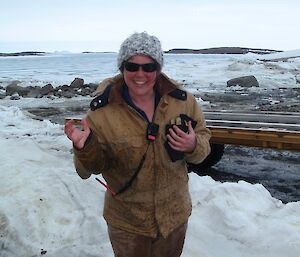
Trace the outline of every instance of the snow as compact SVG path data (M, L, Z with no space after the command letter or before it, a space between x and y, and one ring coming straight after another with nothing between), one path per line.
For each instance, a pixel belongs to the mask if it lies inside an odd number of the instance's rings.
M106 224L102 216L104 189L92 178L82 181L74 170L72 161L71 142L64 136L62 125L53 124L48 121L40 121L32 119L28 114L17 107L10 107L0 106L0 142L1 170L0 191L1 200L0 209L0 257L38 256L59 257L93 256L112 257L112 252L106 229ZM193 204L193 211L189 224L183 256L190 257L204 256L209 257L285 257L298 257L300 250L300 202L293 202L285 204L271 196L269 192L260 184L253 185L243 181L236 183L223 183L214 181L210 176L200 177L191 172L189 181Z
M278 60L282 59L295 58L300 57L300 49L295 49L297 50L293 50L281 52L269 54L260 56L258 59L263 60Z

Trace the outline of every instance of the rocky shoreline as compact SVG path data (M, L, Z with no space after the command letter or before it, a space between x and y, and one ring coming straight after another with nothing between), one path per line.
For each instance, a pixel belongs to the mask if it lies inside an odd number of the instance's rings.
M36 86L29 86L25 87L18 85L22 82L16 80L8 84L6 88L0 86L0 100L8 96L10 97L10 100L18 100L22 97L29 98L41 98L46 97L51 98L55 97L72 98L79 95L82 96L86 96L88 95L93 96L93 94L99 85L94 83L85 84L84 79L80 78L75 78L70 85L62 85L55 87L51 84L47 84L42 87ZM227 87L233 87L238 85L243 88L259 87L259 84L257 80L254 76L244 76L242 77L234 78L227 81Z
M10 96L10 100L18 100L22 97L29 98L44 98L42 97L53 98L57 97L62 98L72 98L76 96L85 96L89 95L93 96L93 94L98 86L98 84L91 83L87 84L84 83L84 79L80 78L75 78L70 85L62 85L55 87L51 84L47 84L42 87L36 86L32 86L24 87L17 85L21 83L20 81L13 81L5 88L0 86L0 100Z
M300 87L290 88L274 88L261 90L257 92L250 88L259 88L260 84L254 76L244 76L231 79L227 81L227 85L224 85L224 91L216 92L199 93L194 93L195 97L202 100L210 106L204 106L214 110L268 111L285 112L300 112L300 104L299 100L300 94ZM0 99L19 100L22 98L48 98L53 100L57 98L72 99L81 96L87 96L94 97L98 84L92 83L86 84L82 78L75 78L70 85L62 85L55 87L51 84L47 84L41 87L39 86L30 86L24 87L19 85L21 81L13 81L5 88L0 85ZM238 85L238 89L230 90L230 88L234 88Z

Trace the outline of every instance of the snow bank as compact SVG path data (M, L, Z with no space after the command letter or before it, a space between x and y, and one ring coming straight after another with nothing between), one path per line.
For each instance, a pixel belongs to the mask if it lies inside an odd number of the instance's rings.
M0 183L0 257L40 256L44 255L50 257L67 257L96 256L109 257L113 256L106 230L106 225L102 215L104 190L93 178L83 181L79 178L74 170L72 161L71 144L63 134L63 126L31 119L16 107L6 107L0 106L0 142L1 146L0 151L1 160L0 165L1 178ZM200 177L192 173L190 177L190 187L193 203L193 213L190 220L183 257L197 257L201 256L212 257L286 257L298 257L300 250L300 202L284 204L280 201L272 198L270 194L263 186L258 184L254 185L241 181L237 183L220 183L207 176Z

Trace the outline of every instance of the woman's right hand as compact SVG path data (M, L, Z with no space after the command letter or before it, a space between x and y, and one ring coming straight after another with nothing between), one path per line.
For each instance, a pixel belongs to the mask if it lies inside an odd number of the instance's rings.
M90 133L90 129L89 129L87 121L84 119L81 120L82 130L79 129L74 126L74 122L73 120L69 120L65 125L64 127L64 131L68 138L73 142L74 146L78 149L82 149Z

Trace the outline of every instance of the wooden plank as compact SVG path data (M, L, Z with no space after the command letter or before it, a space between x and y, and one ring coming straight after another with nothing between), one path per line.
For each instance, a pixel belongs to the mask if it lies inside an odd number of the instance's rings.
M206 120L222 120L241 121L256 122L275 123L296 124L300 124L300 113L293 113L287 112L283 113L273 112L245 112L241 113L241 112L219 111L204 111L204 113Z
M240 145L254 147L272 148L284 150L291 150L300 151L300 132L293 132L273 130L268 130L262 129L260 130L252 129L234 128L224 127L208 127L212 133L211 143L224 144Z
M233 127L240 128L244 128L265 129L276 129L284 131L299 131L300 133L300 124L277 123L271 122L262 122L244 121L224 120L213 120L207 119L206 121L208 126L213 127L230 127L235 128Z
M226 111L208 111L204 112L207 122L207 126L212 132L211 142L223 144L228 144L258 147L271 148L300 151L300 113L257 112L234 112L224 110Z

